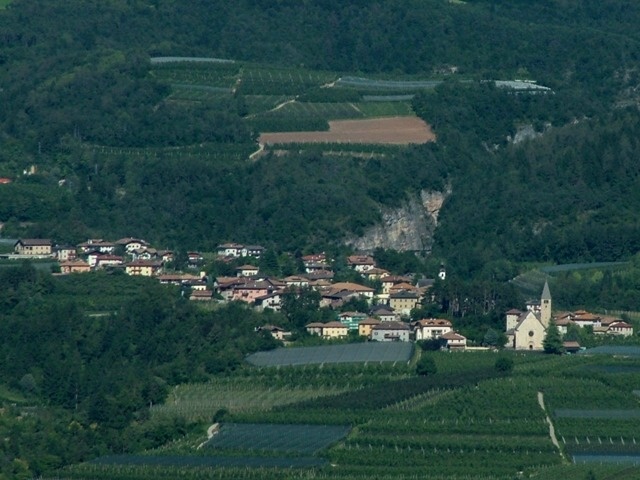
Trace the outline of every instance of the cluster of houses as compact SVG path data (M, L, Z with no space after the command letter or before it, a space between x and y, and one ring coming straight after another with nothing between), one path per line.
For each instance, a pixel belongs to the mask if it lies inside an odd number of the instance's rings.
M347 265L367 280L378 282L381 286L379 292L369 286L351 282L334 282L334 273L325 255L321 253L303 256L304 273L281 278L261 274L259 267L249 263L265 254L262 246L227 243L218 246L217 254L220 259L231 260L246 258L247 263L236 268L235 275L209 279L199 269L204 259L198 251L187 253L187 266L193 273L167 272L163 270L166 264L174 261L173 251L156 249L141 239L127 237L112 242L101 239L90 239L75 246L55 245L48 239L19 239L15 244L13 258L52 258L59 262L61 274L82 273L103 269L122 269L126 274L153 277L162 283L178 285L189 292L189 299L196 301L242 301L260 310L267 308L279 311L285 293L306 288L316 290L321 296L320 306L339 310L352 299L365 300L369 307L368 312L344 312L336 314L336 320L326 323L312 323L306 326L307 332L328 339L343 338L356 333L371 340L382 341L440 340L445 347L451 349L465 349L467 344L466 338L455 332L448 320L430 318L411 323L406 321L412 309L418 307L433 283L434 279L423 279L416 282L410 277L394 275L388 271L377 267L375 260L369 255L352 255L347 258ZM566 334L570 325L590 328L594 334L629 336L633 335L633 326L619 318L599 315L582 310L557 313L552 317L552 301L549 286L545 283L540 300L528 302L524 311L513 309L506 312L506 347L518 350L542 350L547 329L552 318L562 336ZM276 326L264 326L275 338L285 340L290 333ZM580 348L575 342L564 342L568 351ZM443 267L438 275L443 281L446 274Z
M518 350L542 350L544 339L552 318L561 335L566 335L570 326L585 327L591 328L594 334L628 336L633 335L633 326L619 318L599 315L580 310L573 312L560 312L552 317L552 298L548 284L546 281L539 301L528 301L524 311L513 309L506 312L506 330L507 342L506 347ZM580 349L580 345L574 341L568 341L563 344L567 351L576 351Z
M462 349L466 347L466 338L454 332L449 320L427 319L412 323L404 321L419 304L428 290L433 284L433 280L424 279L414 283L410 277L393 275L386 270L377 267L373 258L367 255L355 255L347 257L347 265L366 279L379 281L381 288L380 293L368 286L350 282L333 282L334 274L324 254L314 254L301 257L305 273L278 279L261 275L258 268L248 264L237 267L235 277L219 277L215 279L214 288L223 299L229 301L245 301L259 309L270 308L277 311L281 308L283 294L294 289L309 288L317 291L321 296L320 306L338 310L351 299L365 300L370 307L369 312L339 312L335 320L325 323L311 323L305 326L308 333L327 339L340 339L356 333L373 341L402 341L440 339L444 347L452 349ZM292 333L277 326L268 325L261 328L280 340L286 340Z
M174 260L174 252L167 250L159 250L154 248L142 239L127 237L113 242L102 239L90 239L75 246L63 245L54 245L50 239L20 239L15 243L13 258L49 258L58 260L61 274L82 273L103 269L122 269L129 275L156 276L160 274L164 265ZM189 266L196 267L202 263L202 256L196 252L189 252L188 257Z
M447 320L431 318L409 323L398 320L381 320L389 314L382 308L377 309L374 307L368 315L358 312L344 312L338 315L338 320L326 323L311 323L306 326L307 332L329 339L344 338L348 336L351 331L357 331L358 335L373 341L386 342L432 340L440 340L443 348L457 350L467 348L467 339L454 331L451 322Z

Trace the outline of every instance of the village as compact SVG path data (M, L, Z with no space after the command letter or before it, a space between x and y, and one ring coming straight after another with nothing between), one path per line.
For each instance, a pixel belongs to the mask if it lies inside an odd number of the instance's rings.
M14 246L14 254L4 257L15 259L53 259L59 263L59 275L80 274L99 270L122 271L128 275L153 277L161 283L179 286L191 301L223 303L237 301L246 303L258 310L270 309L276 311L281 309L284 296L305 289L316 291L320 294L320 307L327 307L335 311L335 320L323 323L313 322L305 326L306 332L327 340L342 339L353 336L380 342L438 341L441 348L448 350L466 350L489 349L486 345L473 345L457 331L450 320L442 318L425 318L412 321L410 314L427 300L435 279L422 278L417 280L410 274L397 275L378 267L373 257L364 253L346 257L346 264L370 285L375 283L379 288L352 282L335 281L330 259L323 253L305 255L301 257L303 272L281 278L262 274L256 264L266 250L263 246L226 243L219 245L216 251L216 259L225 262L247 261L235 268L235 275L212 277L202 270L204 259L200 252L188 252L186 256L186 272L173 270L175 252L154 248L142 239L127 237L112 242L101 239L90 239L75 246L56 245L49 239L19 239ZM540 299L527 301L524 310L514 308L505 312L505 348L526 351L542 351L549 326L553 325L563 337L572 326L589 329L594 335L633 336L633 326L617 317L600 315L581 310L570 312L553 312L550 286L545 282ZM286 342L293 333L277 325L265 325L258 330L269 332L277 340ZM351 300L362 301L368 311L343 311L341 307ZM582 348L577 341L564 341L563 345L565 352L574 353ZM438 274L439 281L446 281L446 270L442 265Z

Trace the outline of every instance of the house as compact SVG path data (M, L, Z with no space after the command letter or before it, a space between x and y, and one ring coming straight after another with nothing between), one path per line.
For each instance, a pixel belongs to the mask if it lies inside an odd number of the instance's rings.
M382 288L383 294L390 294L391 290L396 284L405 283L410 283L411 279L404 276L400 276L391 275L381 278Z
M265 249L261 246L257 245L249 245L241 247L240 254L243 257L247 257L260 258L263 254Z
M284 329L280 327L273 325L265 325L257 328L256 327L256 331L259 332L265 331L270 333L272 337L278 340L284 341L292 335L292 332Z
M411 310L415 308L419 305L420 297L417 293L410 291L402 290L389 295L389 306L395 311L404 316L410 315Z
M94 265L96 269L106 268L109 267L123 265L124 261L123 257L109 254L103 254L96 257Z
M410 335L410 327L408 324L401 322L381 322L381 323L372 327L371 332L371 340L376 341L384 342L397 341L401 341L405 342L409 341Z
M63 246L57 245L53 250L55 258L59 261L64 261L73 260L77 257L76 248L71 246Z
M317 263L322 264L326 266L326 255L323 251L322 253L314 254L310 254L302 256L301 259L303 263L306 267L307 263Z
M314 335L322 336L322 332L324 327L324 324L319 322L313 322L311 323L306 325L305 329L309 334Z
M450 350L465 350L467 342L467 338L453 331L451 331L439 337L446 342L446 348Z
M363 276L368 280L378 280L384 277L389 275L389 271L381 268L374 267L363 272L362 275Z
M193 280L189 280L183 283L184 286L189 288L193 291L204 291L208 290L208 285L206 281L207 280L202 280L198 278L199 279Z
M189 300L194 301L211 301L213 298L213 292L210 290L205 289L201 290L199 289L195 289L190 292Z
M239 258L242 254L243 245L235 243L227 243L217 246L217 255L223 257Z
M380 320L374 318L368 317L358 323L358 332L359 336L370 338L371 337L372 329L375 326L381 324Z
M372 288L350 282L339 282L332 285L330 289L334 292L342 292L344 291L349 293L353 296L362 296L368 299L372 299L374 296L375 290Z
M115 243L107 242L102 239L88 239L88 240L77 245L77 250L81 253L86 253L90 251L96 250L101 251L104 253L112 253L115 247ZM102 246L104 250L100 250Z
M608 335L631 336L633 335L633 326L625 321L618 319L604 320L604 318L602 322L602 326L606 329L603 333ZM594 329L594 333L600 333L595 328Z
M595 329L596 328L601 326L601 317L595 314L588 312L584 310L579 310L573 313L571 320L578 326L581 327L589 326Z
M259 267L258 267L251 265L244 265L236 268L236 275L239 277L252 277L258 275L259 271Z
M68 260L60 262L60 270L62 274L79 273L86 273L91 271L90 265L86 262L82 260Z
M347 301L355 296L353 293L346 290L335 291L330 286L322 289L320 304L320 307L340 308Z
M432 318L428 319L423 319L414 323L415 341L437 339L450 332L453 331L451 322L445 319L439 319Z
M150 260L158 258L157 251L156 249L149 247L144 247L130 252L134 260Z
M384 304L378 304L373 306L370 311L370 315L383 321L397 321L399 318L395 311L389 306Z
M568 315L564 315L556 317L555 320L556 326L561 335L566 335L570 326L575 324L572 319L573 316L570 314Z
M238 300L253 304L257 298L261 297L273 292L273 285L267 281L252 281L247 283L236 285L233 289L230 300Z
M349 330L358 330L359 323L367 318L367 314L360 312L343 312L338 315L338 319L342 324L346 325Z
M354 255L347 257L347 265L356 271L362 273L375 267L376 266L375 261L371 256L365 255Z
M295 288L308 287L309 285L309 281L306 277L300 276L288 276L283 279L287 287L297 287Z
M328 269L328 268L327 264L323 263L311 262L305 262L304 264L305 272L309 274L312 273L320 271L324 271Z
M202 255L198 252L188 252L187 255L187 263L188 267L193 268L195 268L201 264L202 264L203 260L204 260Z
M162 266L162 262L156 261L137 260L132 262L125 265L125 271L128 275L147 276L149 277L157 275L161 270Z
M346 326L339 322L335 321L334 322L322 323L312 323L307 325L306 329L310 334L319 335L325 338L329 339L342 338L348 336L348 330Z
M255 307L260 310L264 310L265 308L269 308L275 311L280 311L282 303L282 296L280 292L276 291L265 295L260 296L255 299Z
M170 285L175 285L180 286L187 283L191 281L196 281L200 280L200 277L195 275L189 274L175 273L177 274L167 274L159 275L157 278L161 284Z
M158 250L157 253L157 258L162 259L160 260L164 263L169 263L174 261L175 257L174 252L173 252L169 250Z
M132 237L125 237L127 238L122 238L116 241L114 245L124 248L125 252L129 254L136 250L138 250L146 246L147 246L147 242L141 239L137 239Z
M216 289L224 299L228 301L232 299L234 291L237 286L243 285L251 281L246 277L217 277L215 280L214 285Z
M310 283L320 281L331 281L334 276L334 272L326 269L316 270L308 273L304 275Z
M52 242L48 239L19 239L14 245L14 250L17 255L25 255L37 257L44 256L52 256Z

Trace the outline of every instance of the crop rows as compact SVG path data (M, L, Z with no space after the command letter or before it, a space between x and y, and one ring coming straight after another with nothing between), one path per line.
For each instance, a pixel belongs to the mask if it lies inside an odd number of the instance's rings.
M306 455L311 455L344 437L349 431L349 427L330 425L313 425L239 424L223 424L218 432L204 446L208 448L219 449L237 449L283 451Z
M300 94L311 87L320 86L330 81L335 78L333 74L320 72L283 70L251 68L245 68L242 73L239 85L239 90L242 94L249 95L275 95L280 94L293 95Z
M192 159L203 159L212 160L232 158L235 159L246 159L256 148L255 144L232 144L223 143L219 144L207 144L203 146L176 147L162 148L133 148L98 146L91 146L87 147L89 154L95 159L124 158L147 159L178 158L187 160Z
M197 87L189 87L182 85L173 85L173 91L169 99L172 101L179 101L202 102L210 103L219 102L229 98L231 93L230 89L228 89L221 87L209 87L203 88Z
M206 66L202 64L195 65L191 64L184 64L179 66L175 65L159 67L153 68L153 74L157 79L171 83L180 83L194 85L202 85L231 88L235 84L237 75L239 74L239 66L236 64L207 64Z
M229 386L213 383L211 384L185 385L175 387L164 404L152 407L151 411L152 415L165 415L182 417L189 421L209 421L216 411L223 408L231 412L256 411L265 411L275 406L317 398L324 395L333 395L344 390L337 387L275 388L245 385Z

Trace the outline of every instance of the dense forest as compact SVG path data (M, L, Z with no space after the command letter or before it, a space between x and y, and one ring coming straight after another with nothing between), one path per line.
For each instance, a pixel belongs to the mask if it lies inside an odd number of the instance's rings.
M453 186L435 235L435 253L462 274L477 271L486 261L534 259L556 262L621 259L637 251L636 195L638 114L636 107L640 43L633 19L640 17L639 7L632 1L535 2L411 2L383 1L362 3L245 1L182 5L166 1L88 2L12 1L0 16L1 173L17 180L0 191L5 236L44 236L73 243L89 236L138 235L167 247L212 249L217 243L230 239L308 250L343 241L379 221L381 208L397 206L411 193ZM350 158L311 151L249 163L245 161L255 139L241 87L236 94L205 102L167 101L174 87L151 72L150 57L166 55L215 57L282 67L376 75L380 78L429 78L446 80L438 88L417 94L413 102L414 111L434 126L439 142L396 151L393 160ZM553 90L551 95L512 94L483 80L531 78ZM157 148L204 145L217 156L194 153L188 159ZM520 127L530 125L542 136L511 145ZM126 148L122 153L105 157L96 154L95 145ZM126 153L132 147L140 149L143 157ZM36 175L19 176L33 165ZM331 101L352 98L348 91Z

